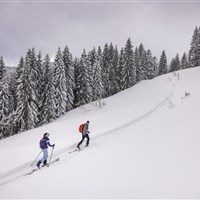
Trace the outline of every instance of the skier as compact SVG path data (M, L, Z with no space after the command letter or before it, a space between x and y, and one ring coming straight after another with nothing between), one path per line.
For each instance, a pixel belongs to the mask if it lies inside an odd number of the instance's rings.
M39 169L40 167L40 165L43 161L43 166L47 165L48 151L48 146L53 147L54 149L55 145L56 144L51 145L49 139L49 133L45 133L43 136L43 137L40 141L40 148L41 148L43 153L43 157L42 159L38 161L37 166Z
M85 138L87 138L86 148L89 144L90 139L89 134L91 132L88 131L89 127L89 121L88 121L85 123L84 124L82 131L82 140L78 143L77 148L80 149L80 145L81 145Z

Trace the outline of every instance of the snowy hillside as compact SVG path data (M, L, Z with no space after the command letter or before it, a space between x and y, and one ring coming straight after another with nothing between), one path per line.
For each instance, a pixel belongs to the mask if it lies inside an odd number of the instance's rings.
M15 198L128 198L200 198L200 109L199 105L200 99L200 67L197 67L158 77L152 80L140 82L135 86L109 98L104 99L105 104L101 110L93 103L83 106L68 113L49 125L25 132L0 141L0 156L1 160L0 171L0 199ZM30 175L22 176L32 170L31 164L40 151L38 144L44 132L50 132L50 142L56 144L53 159L59 157L60 161L53 164L48 168L43 168ZM78 132L79 124L90 119L90 147L78 152L70 153L75 147L82 137Z

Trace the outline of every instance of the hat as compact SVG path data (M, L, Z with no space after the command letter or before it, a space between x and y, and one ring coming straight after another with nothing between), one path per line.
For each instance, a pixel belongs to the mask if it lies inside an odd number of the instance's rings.
M44 136L45 137L49 137L49 133L45 133Z

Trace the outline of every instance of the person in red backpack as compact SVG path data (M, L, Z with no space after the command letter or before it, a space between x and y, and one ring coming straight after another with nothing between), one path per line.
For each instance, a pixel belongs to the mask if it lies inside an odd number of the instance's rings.
M77 148L80 149L80 145L81 145L85 138L87 138L86 147L89 146L90 137L89 136L89 132L90 134L89 129L89 123L91 122L87 121L88 122L84 123L82 131L82 140L78 143Z

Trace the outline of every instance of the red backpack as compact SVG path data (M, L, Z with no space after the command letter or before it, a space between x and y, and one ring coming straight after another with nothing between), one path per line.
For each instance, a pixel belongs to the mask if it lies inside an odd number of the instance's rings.
M81 124L79 127L79 132L82 133L84 126L84 124Z

